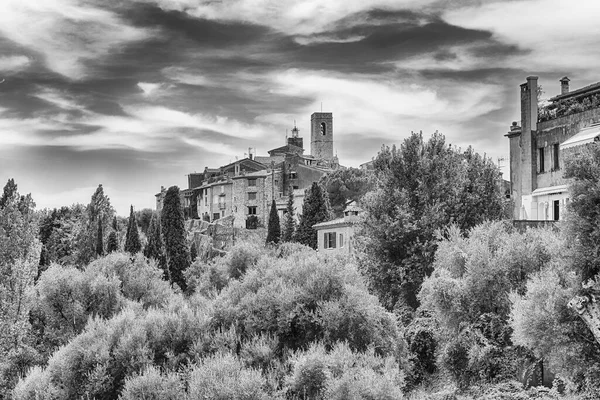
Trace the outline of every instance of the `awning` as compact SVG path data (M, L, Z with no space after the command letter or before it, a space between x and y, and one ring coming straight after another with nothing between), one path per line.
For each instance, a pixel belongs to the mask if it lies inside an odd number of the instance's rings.
M552 194L556 194L560 193L565 192L568 190L567 185L559 185L555 186L547 187L537 189L532 192L532 196L539 196Z
M594 142L597 141L600 134L600 124L594 124L590 126L582 129L576 134L561 144L560 145L560 150L565 149Z

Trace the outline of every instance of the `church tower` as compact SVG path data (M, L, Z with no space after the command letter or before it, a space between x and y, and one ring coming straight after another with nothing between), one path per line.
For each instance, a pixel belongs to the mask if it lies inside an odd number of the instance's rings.
M311 155L318 159L324 159L330 161L333 159L333 120L332 113L324 112L316 112L311 115Z

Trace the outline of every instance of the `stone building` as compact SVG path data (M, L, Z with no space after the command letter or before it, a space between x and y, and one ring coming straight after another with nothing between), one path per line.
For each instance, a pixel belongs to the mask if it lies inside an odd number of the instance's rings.
M339 162L333 151L333 114L320 112L311 115L311 155L305 154L304 141L299 135L299 130L295 127L283 146L268 151L268 156L255 156L250 148L248 157L218 168L205 168L204 172L188 174L188 189L182 190L182 205L188 209L187 215L193 218L199 218L212 222L226 216L233 216L235 227L245 227L249 217L256 216L259 225L267 226L271 204L274 199L282 219L287 205L289 189L293 190L296 215L301 214L304 197L304 190L320 179L323 175L339 167ZM161 209L164 190L157 194L157 210Z
M521 119L520 124L513 122L509 132L505 136L509 138L511 195L514 204L513 217L517 220L559 220L563 218L565 207L569 200L567 181L563 176L564 162L566 158L577 154L582 147L596 142L600 136L600 82L573 91L569 91L569 80L566 76L560 80L561 93L551 99L543 106L538 106L538 78L530 75L520 87Z

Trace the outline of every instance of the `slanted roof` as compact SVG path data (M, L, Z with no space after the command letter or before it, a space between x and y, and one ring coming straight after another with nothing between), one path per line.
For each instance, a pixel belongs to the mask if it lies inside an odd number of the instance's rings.
M254 157L255 161L267 166L270 166L271 162L273 162L277 165L285 160L285 157L282 155L278 155L274 156L256 156Z
M576 98L584 96L588 96L595 93L600 92L600 82L599 82L583 87L573 91L558 95L550 99L550 101L554 102L571 98Z
M594 124L590 126L582 129L576 134L561 144L560 145L561 150L594 142L599 140L600 136L600 124Z
M283 154L292 153L301 155L304 151L304 149L295 145L287 144L287 145L276 148L268 151L269 155L279 154Z
M340 218L329 221L323 222L313 225L313 228L317 230L322 229L336 227L349 226L354 224L356 222L346 220L345 218Z

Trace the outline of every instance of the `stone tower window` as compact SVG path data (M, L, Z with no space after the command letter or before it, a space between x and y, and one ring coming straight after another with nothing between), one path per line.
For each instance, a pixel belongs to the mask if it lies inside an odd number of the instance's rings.
M320 131L323 136L326 135L327 131L326 128L326 124L325 122L321 122L320 127Z

